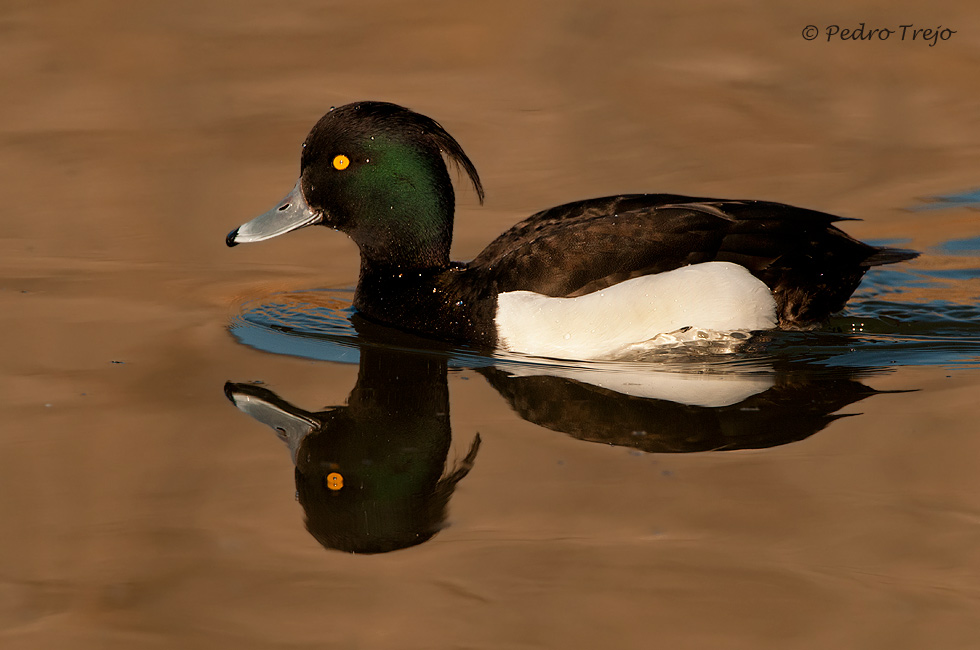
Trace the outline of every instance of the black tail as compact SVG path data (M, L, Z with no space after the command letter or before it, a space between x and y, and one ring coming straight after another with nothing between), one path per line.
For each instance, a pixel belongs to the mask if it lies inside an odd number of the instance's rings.
M861 264L861 266L868 267L895 263L910 260L920 256L919 252L907 249L902 249L882 247L877 249L867 258Z

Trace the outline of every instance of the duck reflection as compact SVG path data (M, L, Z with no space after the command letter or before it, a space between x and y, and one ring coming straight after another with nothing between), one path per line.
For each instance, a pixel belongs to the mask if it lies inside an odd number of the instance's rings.
M355 553L382 553L412 546L428 540L444 526L448 502L456 486L471 470L481 442L477 433L466 455L454 468L444 472L451 441L446 361L435 357L401 352L362 349L358 380L345 405L311 413L292 405L266 389L250 384L226 383L224 392L239 409L274 429L289 448L293 459L298 499L305 511L307 529L324 547Z
M267 389L250 384L227 383L224 391L239 409L275 430L288 446L294 462L298 498L305 511L308 531L325 547L357 553L380 553L417 545L429 539L444 526L448 503L456 486L473 467L481 442L476 434L465 457L451 468L446 467L451 440L446 354L434 351L417 352L367 345L360 348L359 376L346 404L313 413L294 406ZM524 420L583 440L633 448L647 452L689 452L771 447L805 439L843 416L838 410L879 392L859 382L857 372L790 362L760 373L667 372L644 368L640 372L523 364L500 360L497 366L476 368Z
M846 375L815 376L812 371L788 368L761 376L686 375L650 372L644 385L628 379L613 387L593 384L578 378L541 374L526 376L492 367L478 370L522 418L543 427L568 434L582 440L634 448L645 452L676 453L773 447L805 439L847 414L835 413L846 406L879 392Z

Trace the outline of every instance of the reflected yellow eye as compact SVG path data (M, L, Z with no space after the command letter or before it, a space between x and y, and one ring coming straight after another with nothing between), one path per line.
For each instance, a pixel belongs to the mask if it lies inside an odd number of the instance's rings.
M327 475L327 485L328 489L335 491L342 489L343 485L343 478L341 474L335 472Z
M335 169L340 170L344 170L349 166L350 162L349 158L343 154L335 156L332 162Z

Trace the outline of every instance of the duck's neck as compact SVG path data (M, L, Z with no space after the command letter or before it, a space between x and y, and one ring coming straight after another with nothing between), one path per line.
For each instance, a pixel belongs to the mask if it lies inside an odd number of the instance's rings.
M432 289L441 285L441 276L447 272L448 265L417 266L413 264L393 264L386 261L380 262L365 254L362 248L359 279L354 298L354 307L363 315L374 321L404 329L419 331L419 321L424 321L446 305L449 298L444 291Z
M480 312L493 309L492 301L482 300L466 279L468 273L463 266L447 264L443 267L413 268L404 266L376 263L362 254L360 275L354 299L354 306L360 314L372 321L427 337L493 346L496 340L496 331L490 326L493 314Z
M390 220L382 232L376 232L368 239L358 241L357 235L352 235L359 247L361 255L361 275L368 269L386 273L414 271L437 272L444 270L450 266L449 254L452 234L451 217L448 225L441 227L431 227L419 228L417 218L396 219ZM438 223L442 221L434 217L431 222L427 219L424 223Z

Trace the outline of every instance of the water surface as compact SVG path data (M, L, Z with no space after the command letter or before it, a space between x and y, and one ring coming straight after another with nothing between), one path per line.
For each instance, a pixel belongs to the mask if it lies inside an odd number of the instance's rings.
M0 224L0 518L0 645L4 648L312 647L361 648L976 648L980 643L979 373L980 224L975 207L980 132L975 117L978 32L974 4L949 0L922 7L842 3L781 8L759 2L671 8L644 3L542 2L489 8L445 3L98 2L11 2L0 8L0 76L8 90L0 110ZM922 250L919 260L872 271L846 310L820 330L763 335L735 354L702 349L625 363L573 363L487 354L363 327L349 310L358 254L346 237L322 228L228 251L224 233L267 208L294 184L302 138L327 107L361 99L396 101L439 119L474 159L488 192L485 206L461 186L453 256L467 260L504 229L538 209L585 197L639 191L778 200L863 220L842 223L857 238ZM837 21L950 25L957 35L941 43L805 41L801 29ZM237 390L255 399L248 417L228 399Z

